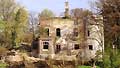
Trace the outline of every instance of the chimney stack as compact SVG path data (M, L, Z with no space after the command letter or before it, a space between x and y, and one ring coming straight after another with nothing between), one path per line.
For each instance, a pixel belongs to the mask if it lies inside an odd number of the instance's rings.
M68 0L66 0L65 5L65 17L69 17L69 4Z

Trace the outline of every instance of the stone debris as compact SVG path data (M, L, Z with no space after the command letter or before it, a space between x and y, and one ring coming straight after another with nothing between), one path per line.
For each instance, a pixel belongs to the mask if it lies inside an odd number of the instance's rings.
M26 61L33 62L37 62L41 60L38 58L33 57L29 57L28 55L24 53L20 53L16 52L15 55L10 55L5 57L7 58L5 58L7 62L19 62Z

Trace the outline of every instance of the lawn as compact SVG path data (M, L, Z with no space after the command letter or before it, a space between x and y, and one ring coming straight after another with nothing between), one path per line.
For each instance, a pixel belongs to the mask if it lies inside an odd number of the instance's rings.
M78 68L91 68L91 66L78 66ZM97 66L96 68L101 68Z
M0 68L6 68L7 64L3 63L0 63Z

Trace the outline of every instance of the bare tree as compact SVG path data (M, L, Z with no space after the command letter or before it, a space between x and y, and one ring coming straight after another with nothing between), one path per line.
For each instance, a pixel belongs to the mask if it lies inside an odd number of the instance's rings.
M120 43L120 3L119 5L120 1L120 0L99 0L96 2L97 6L96 4L97 9L100 9L98 10L99 14L101 14L103 16L104 28L105 43L105 47L107 49L105 49L108 57L109 56L110 57L109 60L111 62L110 65L109 63L110 67L115 67L116 62L115 64L114 62L118 61L113 59L118 59L114 57L115 56L113 55L118 56L118 52L116 51L119 51L120 46L119 41ZM109 52L106 51L109 50Z
M39 31L38 25L38 21L39 23L38 18L38 14L34 12L31 12L29 15L29 23L30 33L31 31L33 35L33 39L35 39L36 33L36 31L38 35L39 34L38 29Z
M119 44L116 44L119 42L116 42L120 40L120 39L118 39L120 35L120 31L119 33L120 30L119 25L120 27L119 22L120 24L119 18L120 20L120 12L119 8L120 10L119 6L120 8L119 2L120 4L120 0L99 0L95 3L97 4L96 7L96 8L100 10L98 10L99 14L101 14L103 16L104 24L105 39L105 42L107 43L105 43L107 47L110 47L106 44L109 44L112 49L113 45L116 45L116 47L119 47Z

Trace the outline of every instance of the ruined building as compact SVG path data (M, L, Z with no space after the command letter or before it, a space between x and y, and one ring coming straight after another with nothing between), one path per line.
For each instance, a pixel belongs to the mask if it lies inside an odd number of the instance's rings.
M90 17L86 17L86 19L80 19L79 21L75 21L75 20L70 18L69 13L69 4L67 0L65 3L65 12L64 17L57 17L47 18L47 17L42 19L41 17L40 22L40 26L39 24L40 30L40 37L38 41L39 41L37 48L37 50L33 50L33 52L34 56L38 57L42 59L51 58L51 59L60 60L66 60L71 61L69 60L74 60L78 57L77 56L79 57L77 58L87 56L91 58L93 58L95 56L95 52L98 50L100 50L102 51L103 42L101 42L101 40L103 41L103 35L100 35L98 31L101 31L102 28L98 28L97 23L93 21L91 21ZM101 44L101 45L97 42L99 41ZM102 38L102 39L99 39L99 37Z

